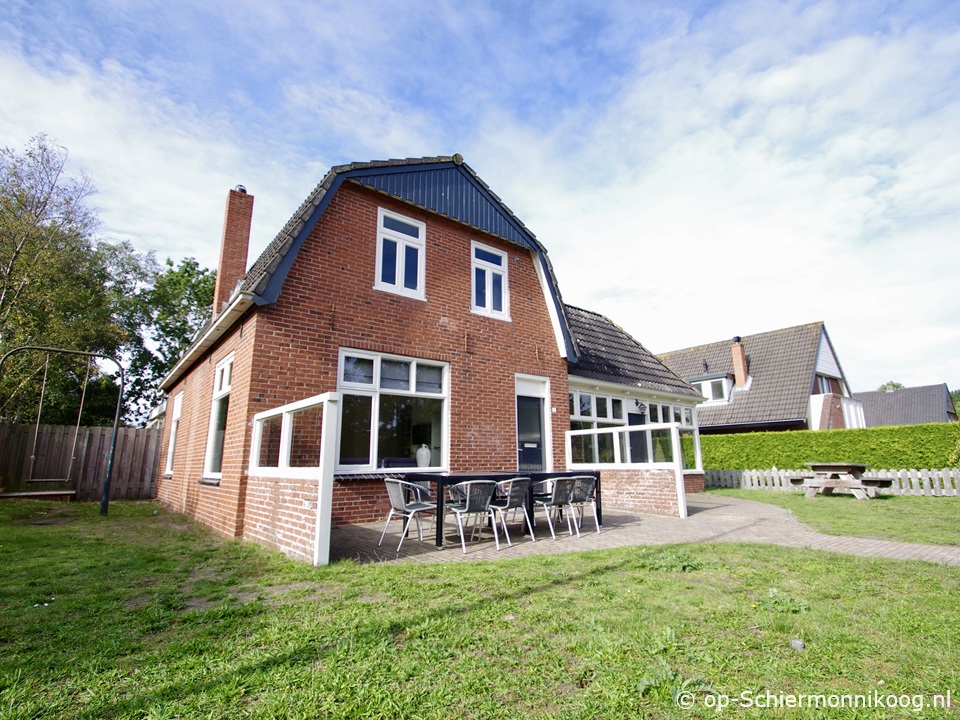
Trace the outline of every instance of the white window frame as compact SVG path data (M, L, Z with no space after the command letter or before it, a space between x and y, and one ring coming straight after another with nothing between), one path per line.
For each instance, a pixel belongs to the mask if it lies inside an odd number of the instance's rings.
M509 261L509 253L475 241L471 241L471 309L473 313L510 321L509 302L509 279L508 275ZM485 273L484 277L487 306L477 305L477 270L481 270ZM501 310L493 310L493 279L495 275L501 277ZM477 257L478 250L500 257L503 261L500 266Z
M378 211L378 225L375 289L419 300L425 300L426 232L426 223L411 218L380 207ZM397 243L396 272L396 282L391 284L382 281L384 246L385 239ZM417 249L417 286L414 290L404 286L406 250L409 246ZM418 229L419 234L417 238L386 227L383 218L390 218Z
M231 394L234 359L234 353L231 353L217 363L214 376L214 385L205 455L203 477L209 479L220 480L222 476L222 468L226 439L222 440L220 450L220 461L221 471L213 471L212 466L215 452L216 428L218 405Z
M704 398L706 398L706 404L725 404L729 402L731 391L731 380L727 377L715 377L691 382L691 384L697 387ZM720 398L714 398L712 392L712 384L718 381L722 383L723 396Z
M179 421L181 416L184 392L182 391L174 397L171 415L169 440L164 473L172 476Z
M428 471L449 469L450 417L449 363L440 361L389 354L341 348L338 363L338 388L340 399L339 407L340 417L336 442L335 470L339 474L378 472L377 461L379 455L378 438L380 402L380 395L387 395L438 399L442 401L441 415L443 424L439 465L418 469ZM369 463L363 465L353 464L340 465L341 434L343 427L342 415L345 397L350 395L371 397ZM408 390L381 387L381 368L384 360L409 363L410 386ZM344 379L346 357L352 357L371 360L373 364L372 383L353 382ZM442 368L441 391L435 393L416 390L416 371L419 364Z

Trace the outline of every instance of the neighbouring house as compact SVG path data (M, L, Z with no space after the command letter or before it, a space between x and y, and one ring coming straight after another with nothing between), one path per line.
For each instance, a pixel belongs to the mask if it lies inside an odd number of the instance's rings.
M390 508L383 480L412 471L509 471L601 470L604 506L686 516L685 492L703 487L696 419L701 396L607 318L565 305L545 247L458 155L352 164L332 168L256 261L246 270L253 197L240 187L228 194L213 316L160 386L167 394L157 498L164 504L199 519L220 533L273 546L294 557L326 563L331 525L381 521Z
M823 322L807 324L659 354L659 359L679 376L698 389L707 401L698 408L698 426L702 434L792 430L816 430L865 427L863 409L859 401L853 397Z
M956 422L958 418L948 387L944 384L853 393L853 397L862 403L867 428L872 427L951 422Z

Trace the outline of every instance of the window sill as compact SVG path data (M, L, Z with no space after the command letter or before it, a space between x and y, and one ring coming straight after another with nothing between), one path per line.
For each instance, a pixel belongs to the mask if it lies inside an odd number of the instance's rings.
M413 300L426 301L425 293L412 291L403 291L394 286L379 284L375 284L374 289L388 294Z
M476 315L506 322L512 322L510 315L506 313L501 313L489 312L481 308L471 307L471 313Z
M221 482L221 478L200 478L199 484L209 486L219 486Z

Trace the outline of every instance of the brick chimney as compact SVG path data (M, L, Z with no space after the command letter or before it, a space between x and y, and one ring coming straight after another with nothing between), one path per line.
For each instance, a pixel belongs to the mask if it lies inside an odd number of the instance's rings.
M254 198L241 184L234 189L230 190L227 198L219 262L217 269L216 284L212 311L215 316L223 310L240 280L245 276Z
M747 361L741 337L736 335L733 339L732 350L733 365L735 381L735 386L739 388L746 386L748 377Z

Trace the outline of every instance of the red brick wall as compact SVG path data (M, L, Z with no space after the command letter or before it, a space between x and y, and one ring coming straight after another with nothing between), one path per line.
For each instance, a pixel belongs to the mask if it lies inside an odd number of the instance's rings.
M249 477L247 483L244 530L243 537L263 545L276 548L288 556L307 561L313 560L318 489L318 480L302 480Z
M232 537L242 535L243 509L250 441L248 389L253 355L253 341L256 335L257 316L249 315L199 360L187 374L168 392L171 399L184 390L184 398L177 439L172 476L164 476L171 423L165 422L163 438L163 460L157 484L157 498L164 505L195 518L222 534ZM219 485L202 484L202 479L210 418L216 365L232 351L234 355L230 399L225 436L222 475Z
M346 184L341 188L303 246L276 304L261 309L257 348L258 361L251 379L251 410L256 412L337 388L338 349L345 347L442 361L450 364L451 447L445 449L451 470L515 470L517 466L515 414L515 373L549 377L552 395L547 407L557 407L552 430L554 468L564 467L563 431L569 428L566 363L560 354L530 252L361 188ZM426 302L374 290L378 205L426 222ZM510 323L471 313L470 242L473 238L509 253Z
M685 492L688 494L704 492L705 486L705 478L703 472L696 472L684 471L684 480Z
M603 506L650 514L679 516L675 473L671 470L601 470L601 489Z

